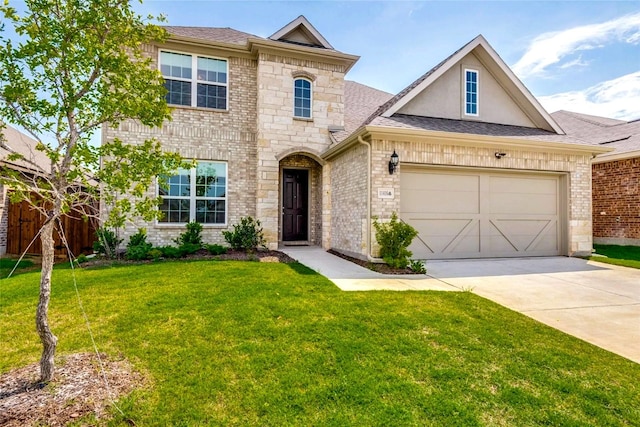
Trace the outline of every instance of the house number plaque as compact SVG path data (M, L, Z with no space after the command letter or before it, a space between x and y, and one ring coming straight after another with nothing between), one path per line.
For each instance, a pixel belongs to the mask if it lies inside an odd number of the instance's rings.
M393 199L394 197L394 189L392 188L382 188L378 189L378 197L381 199Z

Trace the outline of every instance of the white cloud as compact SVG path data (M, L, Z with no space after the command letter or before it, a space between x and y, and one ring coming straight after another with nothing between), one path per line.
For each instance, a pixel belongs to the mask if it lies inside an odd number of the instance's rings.
M598 24L585 25L561 31L545 33L537 37L532 41L524 55L520 59L512 68L520 78L524 79L530 76L543 74L547 68L562 61L566 57L577 52L601 48L612 42L622 42L632 44L640 44L640 13L636 13Z
M584 61L580 55L578 58L572 61L567 62L561 65L560 66L561 69L565 69L575 67L577 66L584 67L589 65L589 61Z
M618 78L600 83L581 91L573 91L538 97L540 101L547 111L552 112L560 110L567 110L581 113L626 120L640 119L640 75L640 71L638 71Z

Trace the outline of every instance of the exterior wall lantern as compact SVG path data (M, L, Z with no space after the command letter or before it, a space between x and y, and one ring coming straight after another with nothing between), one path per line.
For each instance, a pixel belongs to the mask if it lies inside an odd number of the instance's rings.
M389 169L389 173L392 174L396 171L399 161L399 156L395 151L395 149L393 153L390 157L389 166L388 164Z

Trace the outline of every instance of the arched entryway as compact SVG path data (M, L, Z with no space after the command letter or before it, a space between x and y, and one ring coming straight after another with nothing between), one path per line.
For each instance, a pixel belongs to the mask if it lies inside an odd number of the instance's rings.
M279 241L285 245L300 245L304 244L317 245L322 245L322 165L309 154L299 152L290 154L280 160L280 201L281 211L279 228L280 232Z

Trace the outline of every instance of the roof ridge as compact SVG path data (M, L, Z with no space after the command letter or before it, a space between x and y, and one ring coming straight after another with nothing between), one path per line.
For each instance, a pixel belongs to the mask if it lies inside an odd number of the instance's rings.
M560 110L559 113L564 113L578 120L595 125L595 126L602 127L606 128L620 125L629 123L624 121L620 121L620 123L612 124L608 124L600 122L596 120L590 119L587 117L599 117L586 114L564 110ZM605 117L601 117L604 119L611 120L618 120Z

